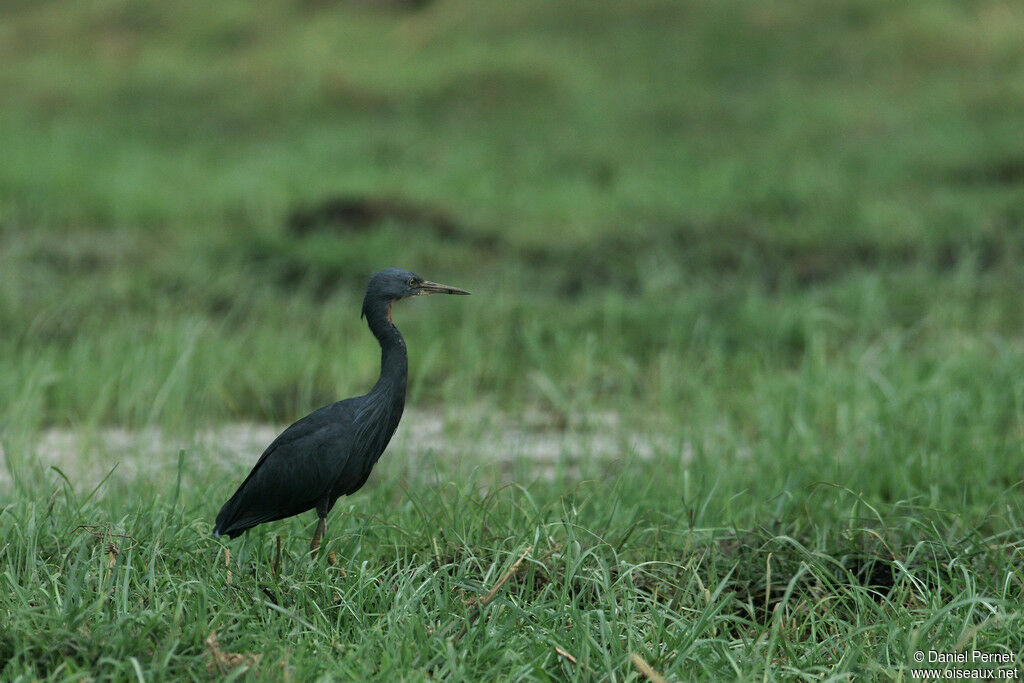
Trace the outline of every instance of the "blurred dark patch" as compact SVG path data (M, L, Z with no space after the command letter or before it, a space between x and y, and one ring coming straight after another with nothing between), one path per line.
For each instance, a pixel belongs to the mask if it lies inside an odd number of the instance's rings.
M112 260L110 254L106 254L101 251L67 249L60 243L55 243L52 248L39 249L30 255L30 260L37 265L42 265L60 272L65 275L82 275L92 273L110 267Z
M495 113L505 112L510 104L520 106L534 101L549 110L561 91L547 73L539 71L515 71L496 69L485 69L479 71L462 74L448 80L436 89L421 96L418 102L424 112L459 113L483 111Z
M238 50L249 47L255 43L258 36L254 26L241 23L232 23L218 27L210 32L207 38L208 45L217 50Z
M609 189L614 183L618 174L618 168L613 162L603 159L596 159L581 155L572 154L559 157L555 163L554 168L560 176L576 176L584 179L592 185L600 189Z
M395 98L385 93L362 86L351 81L342 70L324 75L320 82L320 95L326 103L335 109L380 115L390 114L397 109Z
M974 185L1013 185L1024 184L1024 154L1021 154L982 164L972 165L952 170L949 174L952 179L963 184Z
M294 209L286 218L286 243L255 243L250 252L252 260L276 272L276 280L287 288L309 287L317 298L327 297L341 283L357 284L366 275L350 264L323 258L321 249L312 257L310 251L292 247L304 240L371 235L384 226L400 232L427 251L432 245L470 255L475 260L517 261L533 272L534 281L567 298L581 297L591 290L613 288L632 294L644 287L637 259L654 254L669 254L690 271L759 278L768 289L813 287L837 279L854 270L875 270L924 266L938 271L951 270L967 264L981 271L999 266L1021 254L1020 241L1008 227L965 239L946 238L924 243L878 243L856 235L798 243L782 239L756 218L738 218L711 224L686 222L604 235L581 243L553 239L544 244L521 244L510 241L503 230L469 224L442 206L395 197L355 194L330 196L319 202ZM614 168L605 164L587 165L596 182L614 182Z
M615 288L626 293L638 292L642 284L635 268L635 260L638 253L650 253L651 248L658 248L653 243L621 235L611 235L585 244L573 244L555 243L545 247L533 246L511 250L510 256L516 258L532 269L553 273L553 288L559 295L569 298L576 298L594 289Z
M83 230L65 232L59 239L47 239L44 232L20 248L29 263L55 271L62 276L82 276L106 270L140 259L144 253L144 247L138 237L122 230Z
M547 245L522 246L510 242L503 231L470 226L440 207L389 197L347 195L331 197L311 206L293 210L286 219L288 233L301 239L325 233L340 236L370 232L385 223L410 234L410 238L427 242L431 240L472 251L476 257L520 261L533 270L553 273L553 289L566 297L581 296L588 288L613 286L634 292L640 286L631 263L638 249L644 249L634 240L621 235L613 235L584 244L568 244L556 240ZM290 258L281 261L278 253L279 280L290 288L315 279L315 289L323 295L345 279L342 271L328 272L300 259ZM611 173L608 169L597 168L598 174Z
M156 4L140 3L113 3L103 7L94 18L94 28L108 35L121 32L143 34L150 34L166 29L168 19L162 6Z
M440 239L458 241L473 247L489 249L496 245L498 239L493 235L478 233L470 230L457 221L453 215L436 206L417 204L397 198L352 195L330 197L310 207L298 209L290 213L287 219L287 225L290 232L302 238L315 231L332 231L340 233L366 231L382 222L391 221L407 226L424 228Z
M936 257L936 264L940 269L947 270L955 268L969 255L976 259L978 268L982 270L988 270L1014 257L1014 251L1006 240L994 238L984 238L979 243L972 245L954 244L949 242L942 243L937 250Z
M383 196L337 195L314 204L293 210L286 218L286 232L281 238L258 239L248 243L249 260L266 272L274 273L275 281L289 289L307 288L318 301L327 298L341 285L362 286L367 275L358 265L362 263L357 249L347 250L344 246L359 235L371 240L378 230L397 231L413 245L423 245L419 260L427 268L432 260L425 255L432 251L452 256L453 251L472 252L475 258L499 255L503 242L497 233L473 228L439 206ZM331 254L320 248L307 248L306 244L318 247L337 246Z
M689 254L689 266L721 272L758 269L768 288L775 288L788 279L798 287L806 288L838 278L855 269L878 269L922 264L938 270L955 269L968 258L973 258L978 268L984 270L992 268L1019 251L1005 234L977 236L969 240L942 240L932 244L881 244L861 239L840 239L799 245L780 241L753 220L731 222L709 227L684 224L667 230L672 248L682 254Z
M354 7L361 7L386 11L413 11L423 9L433 4L434 0L301 0L300 7L311 9L333 7L343 7L347 6Z

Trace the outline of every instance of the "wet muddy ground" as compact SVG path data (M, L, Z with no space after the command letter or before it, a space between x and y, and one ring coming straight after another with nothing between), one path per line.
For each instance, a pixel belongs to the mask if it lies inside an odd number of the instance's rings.
M568 429L555 427L541 416L469 418L444 416L435 412L408 409L383 458L404 468L429 467L439 461L456 461L470 457L474 462L495 464L499 473L509 474L518 463L528 465L531 477L551 477L558 466L574 471L584 462L609 462L630 457L645 459L670 451L687 460L693 454L689 445L662 434L635 431L623 426L617 415L603 415L590 420L587 426ZM129 481L139 478L174 478L180 452L184 450L186 458L208 459L227 471L243 475L285 426L254 423L231 423L199 431L191 436L173 435L156 428L137 430L113 427L85 430L55 428L42 431L23 452L31 452L36 464L45 469L57 468L75 482L98 482L114 468L113 478ZM10 485L13 472L26 465L11 448L13 457L0 450L4 457L0 473L0 490Z

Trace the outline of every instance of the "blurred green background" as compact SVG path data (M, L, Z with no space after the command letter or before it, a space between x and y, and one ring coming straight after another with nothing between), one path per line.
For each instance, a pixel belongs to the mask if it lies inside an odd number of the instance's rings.
M265 655L256 677L379 679L633 680L637 653L670 680L901 679L917 650L1022 652L1024 396L1024 7L1019 0L408 1L34 2L0 1L0 625L0 672L31 677L194 678L229 674L210 635L219 632L224 651ZM212 516L279 427L330 401L366 392L378 376L379 350L358 313L368 275L390 265L473 291L473 296L420 298L394 308L410 350L409 411L364 491L336 505L325 546L340 564L308 561L309 515L263 526L230 546L210 536ZM278 535L284 536L282 571L269 574Z
M893 3L882 0L725 2L449 2L4 3L0 34L0 407L7 422L187 426L203 420L252 419L283 422L337 397L362 392L376 377L378 354L357 313L367 274L392 264L473 290L472 299L419 301L396 312L412 353L411 399L421 405L479 403L516 411L531 403L571 421L587 410L612 409L674 424L697 403L744 426L759 385L791 382L813 352L839 372L871 360L882 375L909 373L909 381L966 352L1019 367L1024 213L1024 5L990 0Z

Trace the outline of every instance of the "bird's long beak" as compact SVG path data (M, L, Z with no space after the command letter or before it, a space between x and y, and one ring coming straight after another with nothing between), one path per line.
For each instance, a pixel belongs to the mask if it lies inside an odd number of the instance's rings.
M462 289L446 285L428 281L423 281L416 287L426 294L441 293L445 294L464 295L468 295L471 293Z

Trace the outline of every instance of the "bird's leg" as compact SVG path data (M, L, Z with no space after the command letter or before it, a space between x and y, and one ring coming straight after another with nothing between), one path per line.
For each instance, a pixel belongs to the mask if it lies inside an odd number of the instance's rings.
M313 557L317 556L326 528L326 522L325 517L320 516L318 520L317 526L310 544L311 553Z

